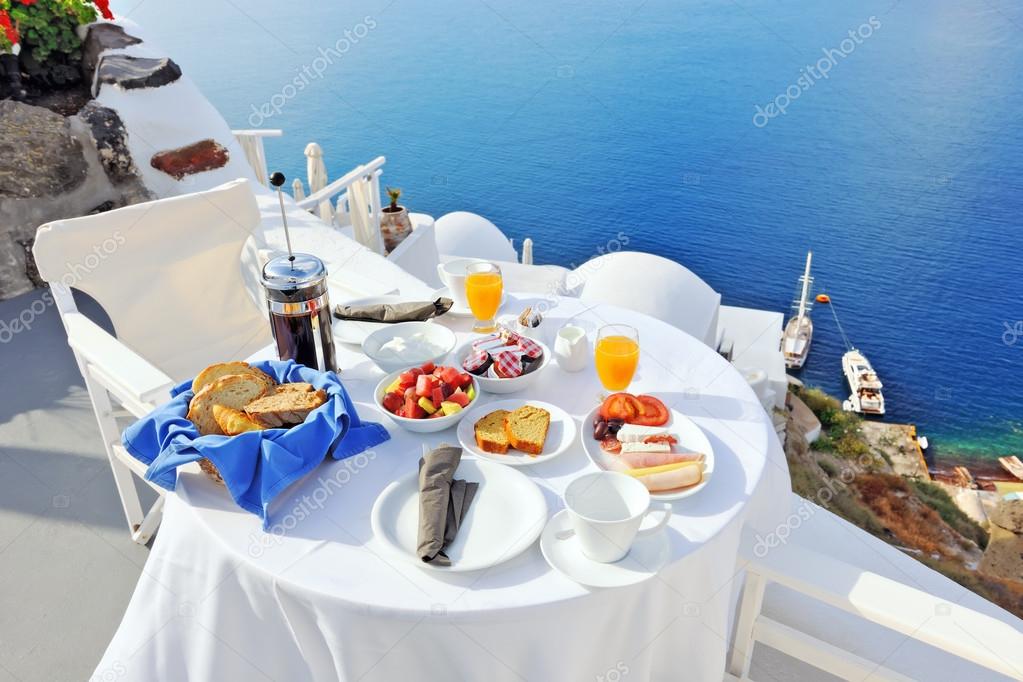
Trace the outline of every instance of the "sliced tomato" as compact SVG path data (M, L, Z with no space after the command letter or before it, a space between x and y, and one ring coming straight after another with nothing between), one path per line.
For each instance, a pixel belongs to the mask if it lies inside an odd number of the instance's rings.
M638 405L637 415L629 419L626 419L627 423L648 426L662 426L668 422L670 415L666 405L654 396L646 395L641 395L634 398Z
M669 434L658 434L656 435L648 436L642 441L645 443L664 443L670 445L674 445L678 442L676 438Z
M600 443L600 447L606 452L613 454L617 454L621 452L622 445L616 437L612 435L606 435Z
M621 392L610 395L602 404L599 410L600 415L606 420L613 419L621 419L628 423L640 412L640 405L635 396L628 393Z

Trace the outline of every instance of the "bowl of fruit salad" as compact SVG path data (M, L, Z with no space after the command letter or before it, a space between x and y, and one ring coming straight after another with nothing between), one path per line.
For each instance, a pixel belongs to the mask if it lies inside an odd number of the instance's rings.
M394 372L386 376L376 387L375 396L377 402L388 414L391 419L410 431L423 433L440 431L457 424L466 412L465 408L476 399L479 389L475 377L453 366L440 366L429 363Z

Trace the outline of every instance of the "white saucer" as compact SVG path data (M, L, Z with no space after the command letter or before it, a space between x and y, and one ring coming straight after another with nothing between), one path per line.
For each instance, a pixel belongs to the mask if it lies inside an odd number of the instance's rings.
M553 516L544 528L540 541L540 547L544 557L553 568L567 577L584 586L605 588L631 585L650 579L669 562L670 543L666 532L662 530L649 536L638 536L626 557L615 563L601 563L589 559L583 554L575 534L565 539L557 539L557 535L571 529L571 522L567 510L562 510Z
M458 317L474 317L471 309L467 306L464 307L455 302L446 314ZM451 298L450 292L448 287L442 287L433 293L434 298L442 297ZM507 297L506 292L502 291L501 306L505 304Z
M462 447L474 456L510 466L524 466L541 463L550 460L566 451L576 442L577 428L575 420L565 410L546 402L534 400L510 399L482 404L475 408L458 423L457 436ZM497 454L484 451L477 446L474 428L476 421L493 411L500 409L512 411L526 404L547 410L551 415L550 425L542 453L535 456L512 449L505 454Z

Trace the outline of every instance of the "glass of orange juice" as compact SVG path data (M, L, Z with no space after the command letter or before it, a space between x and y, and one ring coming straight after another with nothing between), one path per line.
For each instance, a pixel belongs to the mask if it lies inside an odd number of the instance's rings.
M469 264L466 270L467 274L465 282L467 299L476 321L473 327L473 332L488 333L495 331L496 327L495 317L501 302L503 290L503 283L501 271L497 265L487 262L478 262Z
M598 376L605 389L609 391L623 391L629 386L638 365L640 353L638 331L631 326L619 324L610 324L599 328L595 348L595 365Z

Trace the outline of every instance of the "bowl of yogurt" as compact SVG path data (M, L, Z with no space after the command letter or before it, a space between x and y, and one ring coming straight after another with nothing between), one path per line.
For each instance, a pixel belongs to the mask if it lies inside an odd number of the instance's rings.
M449 354L456 344L456 335L449 328L430 322L403 322L387 325L369 334L362 343L362 350L378 367L386 373L429 362L439 363Z

